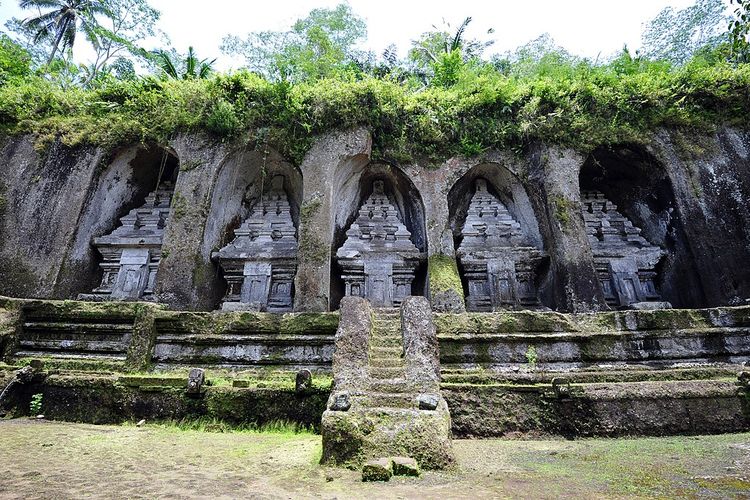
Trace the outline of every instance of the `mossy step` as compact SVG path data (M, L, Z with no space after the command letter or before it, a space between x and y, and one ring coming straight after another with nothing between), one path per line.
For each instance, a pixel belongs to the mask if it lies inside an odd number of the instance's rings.
M376 338L372 338L370 342L371 347L402 347L402 339L399 337L378 337Z
M374 379L390 379L398 376L403 374L404 369L400 367L373 367L371 366L369 370L370 377Z
M378 356L400 357L402 352L402 348L390 346L386 347L375 346L371 346L370 351L371 357L373 356L377 357Z
M413 394L410 393L400 394L372 392L367 395L367 403L370 408L381 408L385 407L398 408L414 408L416 404Z
M401 358L395 359L391 357L385 358L370 358L370 366L379 368L398 367L400 368L405 366L404 360Z
M368 384L368 390L375 393L386 393L399 394L412 393L413 391L412 387L407 383L403 377L398 377L398 378L371 380Z
M187 377L176 377L160 376L156 375L152 376L140 376L136 375L132 376L124 375L117 378L119 383L126 386L135 387L149 387L153 386L160 387L187 387Z

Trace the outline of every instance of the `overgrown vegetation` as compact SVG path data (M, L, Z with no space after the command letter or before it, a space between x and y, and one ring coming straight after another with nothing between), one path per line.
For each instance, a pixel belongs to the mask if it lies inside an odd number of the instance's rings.
M660 126L706 132L721 124L747 126L750 103L750 66L730 56L729 38L710 38L711 45L682 53L684 64L632 54L626 49L606 63L574 57L543 38L508 55L487 61L478 56L487 43L465 37L466 20L454 35L446 30L424 35L416 41L410 60L398 61L386 53L382 62L358 58L352 46L365 35L363 24L348 8L314 10L287 33L228 40L224 48L240 50L258 72L241 71L179 81L162 78L101 78L89 85L68 87L42 73L29 71L24 49L6 39L0 45L0 133L37 133L40 148L57 139L70 146L90 144L108 148L140 141L163 142L183 131L209 131L217 140L264 141L299 163L315 135L343 127L366 126L374 133L376 155L403 161L421 157L433 162L456 154L475 155L494 147L519 151L536 140L584 150L606 144L648 140L649 133ZM433 51L443 43L443 53ZM281 47L274 52L276 38Z

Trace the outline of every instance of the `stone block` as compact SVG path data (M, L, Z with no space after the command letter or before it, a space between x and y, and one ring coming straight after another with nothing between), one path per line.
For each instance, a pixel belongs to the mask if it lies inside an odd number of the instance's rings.
M403 457L397 456L391 458L393 475L398 476L405 476L418 477L420 473L419 465L415 459L410 457Z
M435 394L422 394L417 397L418 404L419 410L435 410L440 402L440 397Z
M362 472L362 481L388 481L393 474L393 464L391 459L385 458L379 458L381 459L370 460L363 465Z
M312 374L309 370L305 369L297 372L295 379L295 392L298 394L302 394L311 389L312 385Z

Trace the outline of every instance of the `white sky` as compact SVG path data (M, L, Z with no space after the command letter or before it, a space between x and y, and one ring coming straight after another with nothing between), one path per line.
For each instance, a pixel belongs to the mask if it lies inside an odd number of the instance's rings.
M557 43L575 54L592 58L608 56L619 51L625 43L633 50L639 48L642 26L667 5L679 9L692 5L695 0L630 0L626 2L609 0L451 0L349 0L352 9L368 22L368 40L363 48L372 50L378 55L391 43L397 44L401 56L405 55L412 39L444 19L455 26L467 16L474 17L468 35L472 37L483 35L491 26L496 32L490 36L496 40L489 53L511 50L546 32L550 33ZM150 0L151 5L163 12L159 27L168 34L175 49L183 53L192 44L201 58L218 58L217 69L228 69L239 66L239 60L235 61L220 54L219 45L224 35L231 33L241 35L254 31L269 30L286 30L297 19L305 16L314 7L335 7L341 0L277 0L273 1L227 0ZM26 18L30 13L19 10L17 0L0 0L0 26L11 17ZM86 59L86 50L76 43L77 59Z

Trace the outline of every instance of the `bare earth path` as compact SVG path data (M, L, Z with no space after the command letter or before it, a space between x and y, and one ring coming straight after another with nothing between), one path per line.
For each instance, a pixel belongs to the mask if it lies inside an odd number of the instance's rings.
M671 497L750 498L750 434L672 438L520 441L507 440L455 441L460 466L452 472L426 473L419 479L395 479L388 483L362 483L357 472L319 467L320 437L315 435L238 432L220 433L185 431L170 427L99 426L20 419L0 422L0 498L302 498L307 497L348 498L352 497L395 498L429 497L436 498L554 498Z

